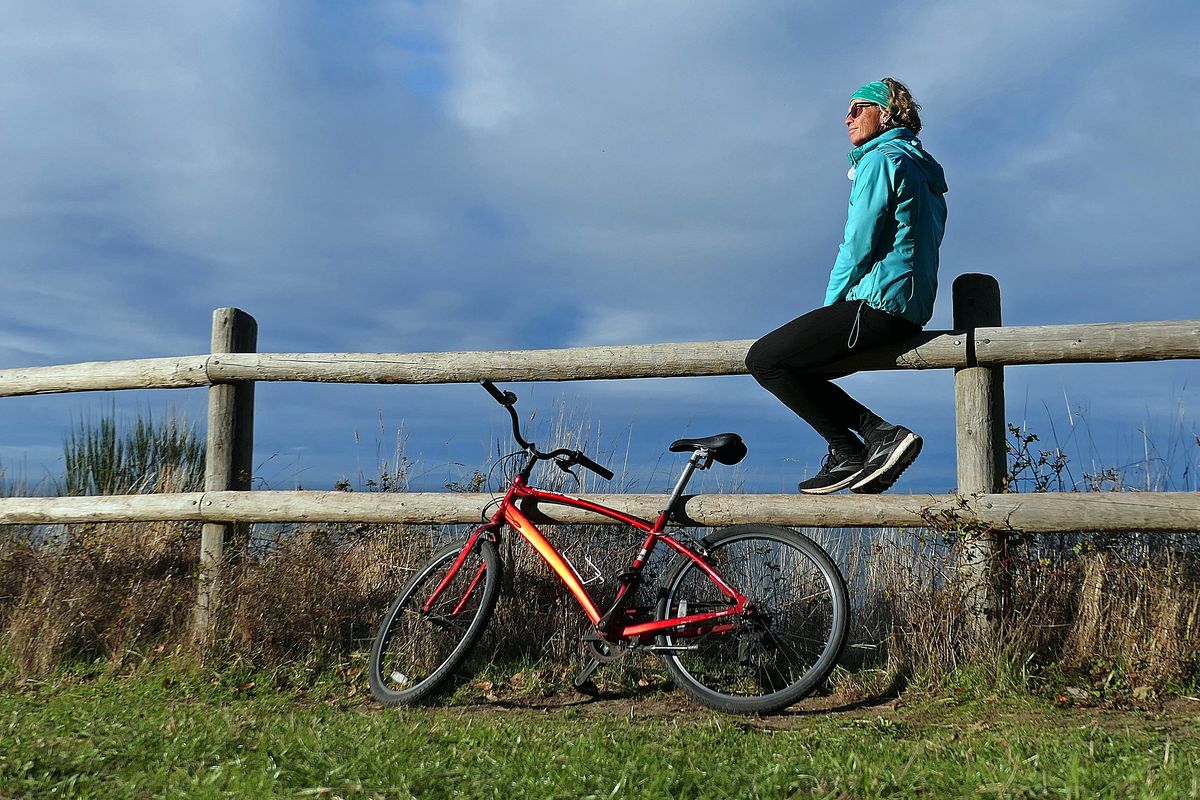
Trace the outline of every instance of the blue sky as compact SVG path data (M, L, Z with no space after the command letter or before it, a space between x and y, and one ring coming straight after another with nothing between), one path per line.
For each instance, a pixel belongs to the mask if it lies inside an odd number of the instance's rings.
M212 308L237 305L258 318L262 352L469 350L753 338L820 303L844 222L847 191L843 110L854 87L887 74L906 80L923 106L924 143L947 169L950 212L933 328L950 327L949 283L960 272L989 272L1001 281L1007 325L1199 318L1197 194L1200 6L1193 2L932 2L840 4L808 2L330 2L211 0L202 4L116 1L103 4L0 2L0 267L6 288L0 326L0 368L205 352ZM259 384L256 457L259 486L321 488L372 474L400 440L421 487L437 487L485 464L504 428L499 411L477 386L373 387ZM663 489L674 462L659 456L673 437L738 430L751 452L736 474L709 478L760 491L789 491L824 455L820 440L747 377L513 386L544 421L565 404L639 491ZM1196 488L1199 391L1195 361L1160 364L1023 368L1007 371L1008 417L1067 447L1077 477L1100 466L1129 467L1130 480L1169 478L1173 488ZM60 469L62 435L79 417L176 409L202 422L205 393L191 390L5 399L0 422L0 469L33 482ZM923 433L927 449L896 491L945 491L954 487L952 374L939 372L854 375L846 388L881 414Z

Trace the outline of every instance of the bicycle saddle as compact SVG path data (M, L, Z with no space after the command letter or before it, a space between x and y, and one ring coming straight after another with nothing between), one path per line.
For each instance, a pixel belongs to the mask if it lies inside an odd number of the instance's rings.
M728 465L738 464L747 455L747 448L739 435L735 433L724 433L713 436L702 438L675 440L669 447L670 452L683 452L707 449L717 462Z

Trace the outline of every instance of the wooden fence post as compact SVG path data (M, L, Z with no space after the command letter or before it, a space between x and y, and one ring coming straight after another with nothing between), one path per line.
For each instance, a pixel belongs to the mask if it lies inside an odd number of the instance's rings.
M211 385L209 392L206 449L205 491L249 491L251 483L253 448L254 384L249 381ZM212 603L217 590L225 545L231 540L241 542L248 527L206 522L202 528L197 600L193 620L193 643L201 647L205 644L213 623ZM257 345L257 324L253 317L236 308L218 308L213 313L211 351L215 356L224 353L254 353Z
M976 328L1001 326L1000 288L994 277L981 274L963 274L953 282L953 326L967 337L967 366L955 369L955 398L958 494L965 497L1000 492L1007 469L1005 445L1005 417L1002 367L979 367L976 362ZM1000 572L998 561L1000 543L995 532L983 529L966 542L961 569L971 588L968 606L982 628L999 619L1000 595L1004 577Z

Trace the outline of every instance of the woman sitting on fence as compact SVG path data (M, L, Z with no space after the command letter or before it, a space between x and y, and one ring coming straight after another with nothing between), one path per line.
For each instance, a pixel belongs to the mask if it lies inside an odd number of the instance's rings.
M844 238L830 276L823 307L797 318L755 342L747 354L746 365L757 381L809 424L828 442L829 452L818 475L799 484L800 492L823 495L849 487L852 492L879 493L888 489L919 453L922 439L907 428L887 423L830 381L850 373L814 373L816 369L849 356L854 351L893 343L915 335L931 318L936 289L939 251L945 225L947 187L941 166L924 150L917 136L921 128L917 105L905 85L889 77L863 86L852 94L846 119L851 145L849 178L853 181Z

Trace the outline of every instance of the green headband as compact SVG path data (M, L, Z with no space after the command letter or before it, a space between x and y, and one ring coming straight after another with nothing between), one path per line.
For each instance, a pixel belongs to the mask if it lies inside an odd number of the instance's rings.
M852 94L851 99L862 99L879 105L885 108L888 108L890 93L887 84L881 81L876 81L864 85Z

